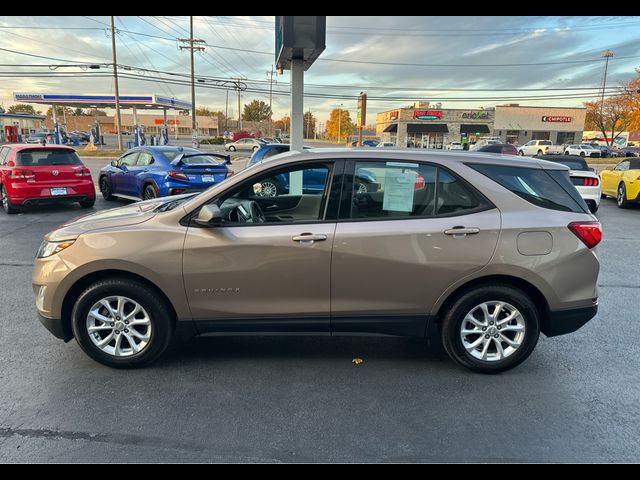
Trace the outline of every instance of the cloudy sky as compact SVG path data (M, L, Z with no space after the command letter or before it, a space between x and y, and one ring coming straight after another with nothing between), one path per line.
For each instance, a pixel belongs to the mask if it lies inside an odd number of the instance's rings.
M375 112L406 106L419 99L442 103L443 108L469 108L516 102L525 105L581 106L585 96L596 97L602 82L604 62L599 55L608 48L616 54L610 62L606 85L614 87L633 78L640 63L640 17L331 17L327 17L326 50L305 75L305 110L310 110L324 123L330 110L341 105L355 116L357 93L365 90L369 96L369 123L373 123ZM111 63L111 40L107 32L109 17L88 16L60 17L5 17L0 17L0 102L6 107L12 104L13 91L37 93L114 93L108 67L87 70L86 65ZM208 17L194 17L194 37L204 40L205 52L196 55L196 73L203 80L196 92L197 104L224 111L226 90L216 87L227 78L243 77L249 91L242 92L242 104L256 98L268 102L268 73L274 62L274 17ZM155 93L190 101L190 88L184 82L189 71L189 53L179 50L177 39L188 37L189 17L169 16L116 16L118 63L134 67L121 73L120 94ZM289 111L289 72L285 71L273 84L274 119ZM229 91L229 115L237 116L237 94Z

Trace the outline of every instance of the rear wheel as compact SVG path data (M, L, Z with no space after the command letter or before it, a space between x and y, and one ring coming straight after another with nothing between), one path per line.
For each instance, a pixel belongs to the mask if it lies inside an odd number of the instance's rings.
M469 369L482 373L497 373L513 368L522 362L531 354L538 340L540 328L539 314L531 299L523 292L510 286L498 284L490 284L481 286L462 294L447 308L440 327L441 338L446 352L455 362Z
M123 368L137 367L151 362L160 356L170 343L173 332L173 322L170 310L162 298L148 286L132 280L113 278L93 283L81 294L75 303L72 314L72 325L74 336L85 353L95 360L110 367Z
M570 155L570 153L568 150L563 153L566 155Z
M93 198L88 198L83 200L79 202L80 206L84 209L91 208L94 206L96 200L95 197Z
M229 149L229 151L233 152L237 151L236 150L235 146L230 146Z
M2 203L3 210L8 214L14 214L18 213L18 209L12 204L4 185L0 185L0 196Z
M538 150L537 153L538 156L542 156L543 154L542 150Z
M630 206L630 202L627 200L626 187L624 183L620 183L618 187L617 196L617 206L620 208L627 208Z
M100 178L99 187L104 200L109 201L114 200L114 198L113 193L111 188L111 184L108 178L104 176Z
M144 187L143 192L143 199L146 200L157 198L159 195L154 185L152 184L148 184Z
M524 152L521 150L519 150L518 153L519 156L524 156Z
M580 156L584 158L585 157L585 153L584 152L580 152Z

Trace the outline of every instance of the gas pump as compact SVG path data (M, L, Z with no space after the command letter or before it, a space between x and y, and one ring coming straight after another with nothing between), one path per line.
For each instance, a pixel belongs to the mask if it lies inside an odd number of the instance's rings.
M146 139L144 133L144 127L143 125L135 124L134 127L134 145L137 146L144 146L146 143Z
M54 143L57 144L62 144L62 136L60 127L57 121L54 124L53 128L54 132Z
M168 145L169 143L169 137L168 126L164 123L161 128L161 131L162 145Z
M18 127L14 125L6 125L5 128L5 137L7 142L14 143L18 141Z

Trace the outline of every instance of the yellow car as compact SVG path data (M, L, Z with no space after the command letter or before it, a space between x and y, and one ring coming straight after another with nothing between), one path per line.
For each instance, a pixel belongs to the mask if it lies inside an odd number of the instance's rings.
M640 158L627 158L623 160L612 169L605 169L600 172L600 179L602 187L602 196L616 197L618 207L623 208L627 208L633 203L640 203Z

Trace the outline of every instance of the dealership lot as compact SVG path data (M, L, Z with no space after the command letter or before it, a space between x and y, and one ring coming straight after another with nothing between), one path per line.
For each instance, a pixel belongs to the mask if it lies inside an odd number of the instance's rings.
M638 291L640 208L621 210L611 198L603 201L598 216L604 227L604 240L598 248L602 267L600 278L600 313L576 334L548 339L542 337L532 357L517 369L493 377L474 374L456 367L435 342L427 346L421 340L388 338L258 337L202 338L176 345L161 360L144 370L114 371L89 360L74 342L66 345L52 337L37 321L30 282L33 258L43 234L69 218L86 213L75 205L34 209L15 216L0 215L0 401L0 461L62 461L95 462L130 461L502 461L638 461L640 412L637 376ZM95 177L104 160L86 160ZM120 205L98 199L95 210ZM355 357L365 361L358 365L352 362Z

